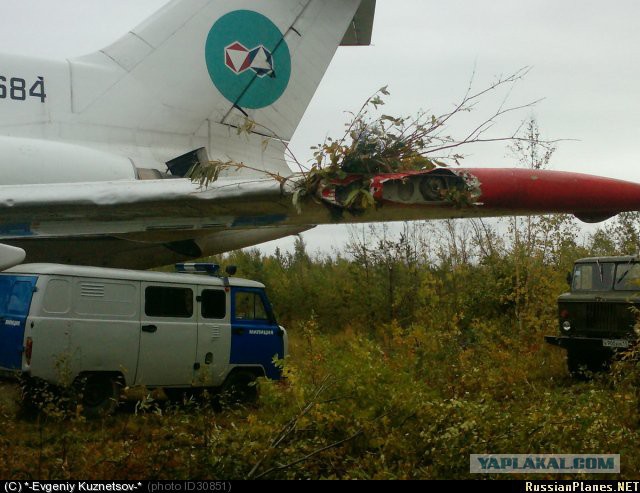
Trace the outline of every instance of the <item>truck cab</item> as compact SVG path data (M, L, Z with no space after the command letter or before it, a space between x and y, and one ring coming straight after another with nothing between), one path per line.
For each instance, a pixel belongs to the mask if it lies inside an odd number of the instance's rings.
M629 347L637 337L636 332L637 310L640 306L640 258L633 256L622 256L618 257L596 257L580 259L575 262L573 271L568 278L571 288L570 292L560 295L558 299L558 335L544 337L547 343L564 348L567 352L567 363L569 371L573 376L579 377L591 372L601 371L608 367L614 354Z
M89 415L110 411L122 388L163 388L168 396L191 390L237 388L242 387L250 393L256 377L280 378L280 370L275 361L285 357L287 350L287 332L278 325L263 284L254 281L218 275L218 270L208 268L210 274L152 272L47 264L27 264L12 268L0 274L0 371L19 375L29 380L60 386L82 386L82 404Z

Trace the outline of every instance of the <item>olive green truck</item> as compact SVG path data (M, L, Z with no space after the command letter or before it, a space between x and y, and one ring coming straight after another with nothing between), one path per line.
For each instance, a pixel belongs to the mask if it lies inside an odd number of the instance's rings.
M567 363L569 371L572 375L578 377L608 368L613 355L628 348L637 337L635 328L640 306L640 257L623 256L619 257L597 257L580 259L575 262L574 269L568 278L572 290L559 296L558 303L559 335L545 337L546 342L565 349L567 353Z

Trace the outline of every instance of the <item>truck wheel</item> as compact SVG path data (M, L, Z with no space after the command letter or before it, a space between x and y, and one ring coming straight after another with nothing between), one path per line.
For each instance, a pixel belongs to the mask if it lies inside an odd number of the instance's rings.
M119 403L122 386L120 380L111 375L94 374L90 374L81 379L79 391L79 401L82 406L84 416L91 419L103 417L109 415L115 410Z
M227 402L233 404L248 404L255 403L258 399L259 393L257 383L257 377L255 373L249 370L236 370L229 375L222 386L222 397Z

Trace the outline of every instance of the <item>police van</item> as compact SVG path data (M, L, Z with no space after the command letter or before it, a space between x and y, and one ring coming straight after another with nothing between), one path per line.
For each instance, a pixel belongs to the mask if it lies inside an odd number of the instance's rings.
M179 271L206 271L209 275L124 270L51 264L25 264L0 273L0 370L21 374L28 381L42 381L58 386L76 386L86 415L97 415L112 411L124 387L164 388L168 396L190 389L239 388L250 394L256 386L250 384L259 376L277 380L281 374L275 362L287 353L287 332L277 324L263 284L248 280L220 276L218 267L211 264L178 264Z

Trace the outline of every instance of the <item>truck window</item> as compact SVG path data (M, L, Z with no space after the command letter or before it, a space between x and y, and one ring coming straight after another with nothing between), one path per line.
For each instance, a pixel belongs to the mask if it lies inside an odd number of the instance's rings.
M201 311L202 317L208 319L224 319L226 315L226 293L222 290L202 290Z
M259 293L251 292L237 292L235 295L235 318L239 320L256 320L265 321L269 319L262 298Z
M613 282L614 264L610 262L588 263L577 264L574 271L572 287L572 291L606 291L611 290Z
M640 264L626 262L628 263L617 264L615 290L625 290L636 291L640 290Z
M191 318L193 313L193 291L189 288L183 288L156 286L150 286L145 289L145 314L148 316L174 318Z

